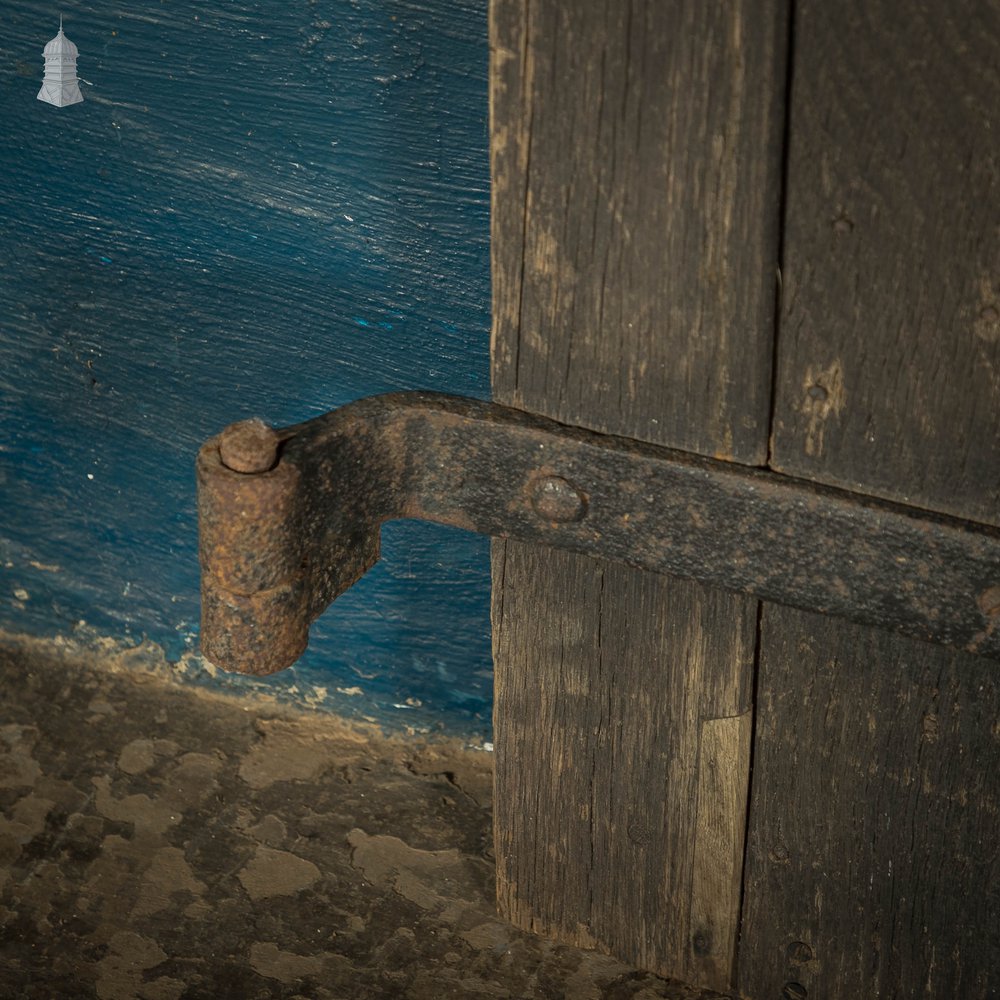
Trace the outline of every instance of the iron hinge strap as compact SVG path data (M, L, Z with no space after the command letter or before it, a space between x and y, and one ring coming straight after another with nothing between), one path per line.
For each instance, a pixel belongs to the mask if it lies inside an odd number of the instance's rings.
M689 578L779 603L882 627L1000 659L1000 533L995 529L753 469L566 426L497 404L427 393L403 393L366 398L299 425L275 431L258 421L236 423L202 446L197 460L202 578L202 649L209 660L227 669L263 675L291 665L305 649L310 622L378 560L380 524L395 518L420 518L491 535L552 546Z

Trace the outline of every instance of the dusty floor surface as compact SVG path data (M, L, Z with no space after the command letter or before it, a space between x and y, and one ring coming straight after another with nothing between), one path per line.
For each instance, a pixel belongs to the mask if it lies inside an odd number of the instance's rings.
M674 985L595 953L557 946L513 929L494 915L490 816L491 756L449 744L383 738L324 716L308 716L193 690L121 657L99 661L52 646L0 643L0 997L177 1000L184 998L427 998L565 998L569 1000L643 1000L718 996Z

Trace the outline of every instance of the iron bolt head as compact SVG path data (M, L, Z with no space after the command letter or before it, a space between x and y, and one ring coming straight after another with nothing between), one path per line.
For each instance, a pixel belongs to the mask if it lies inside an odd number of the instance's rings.
M783 863L788 861L790 856L787 846L782 842L778 840L768 852L771 860L776 863Z
M813 950L808 943L801 941L794 941L787 946L786 955L790 963L800 965L805 964L812 960L814 956Z
M237 422L226 427L220 436L219 451L222 463L232 471L248 474L267 472L276 465L279 440L276 431L257 418Z
M531 502L536 513L548 520L562 523L575 521L582 518L586 511L586 502L583 496L573 485L563 478L555 476L545 476L535 481L531 488Z

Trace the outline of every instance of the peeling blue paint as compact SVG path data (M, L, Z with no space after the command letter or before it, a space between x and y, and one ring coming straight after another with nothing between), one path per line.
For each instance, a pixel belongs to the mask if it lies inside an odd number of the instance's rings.
M274 5L137 2L126 11L109 1L63 5L67 31L79 48L86 102L58 110L35 100L52 16L48 4L16 0L6 5L0 48L0 501L0 627L43 635L68 634L81 627L128 641L153 640L177 660L196 646L198 613L193 458L199 442L235 419L258 414L274 424L293 423L371 393L416 387L487 396L489 308L486 0L355 0L322 8L306 0ZM313 645L298 668L264 683L276 691L326 688L336 709L384 721L488 732L491 691L486 540L443 528L399 523L385 529L383 562L315 625Z

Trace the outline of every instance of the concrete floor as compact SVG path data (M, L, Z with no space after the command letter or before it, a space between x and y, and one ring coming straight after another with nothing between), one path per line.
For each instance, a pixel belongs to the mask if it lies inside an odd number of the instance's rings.
M369 998L565 998L569 1000L706 1000L719 994L693 990L631 969L601 954L558 946L515 930L494 915L490 805L492 756L443 742L385 738L327 716L306 716L267 703L245 702L182 686L135 653L96 657L65 646L7 640L0 643L0 997L120 1000L299 998L354 1000Z

